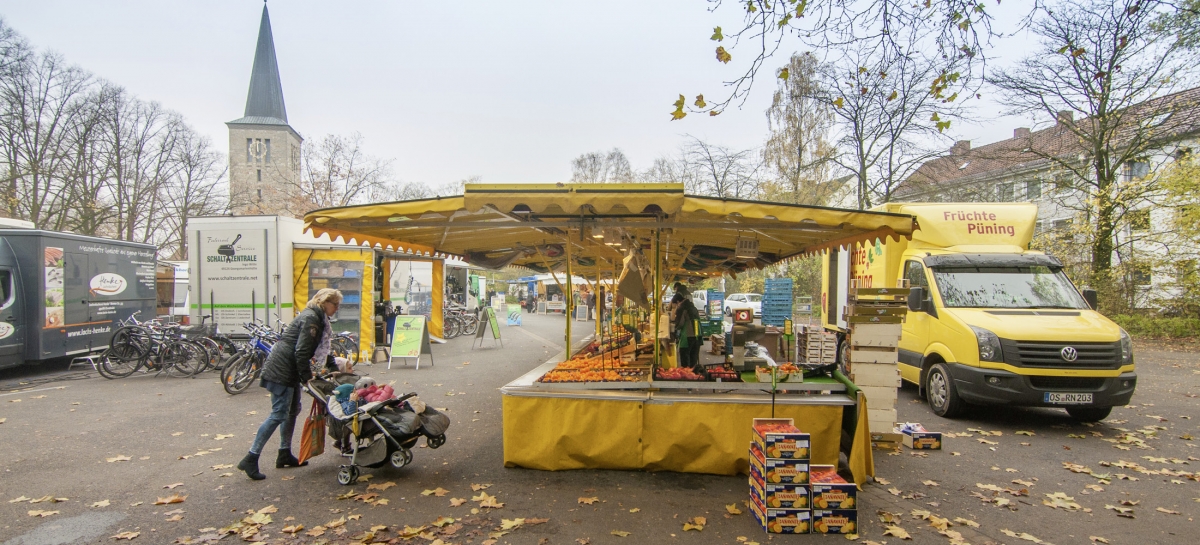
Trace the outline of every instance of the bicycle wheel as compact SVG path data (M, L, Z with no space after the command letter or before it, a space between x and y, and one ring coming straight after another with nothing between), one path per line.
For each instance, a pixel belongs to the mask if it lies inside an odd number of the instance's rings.
M96 371L103 377L107 379L114 379L119 377L109 374L105 368L104 364L108 356L108 351L107 349L94 358L98 362L95 366Z
M205 352L204 364L199 372L206 371L210 369L219 369L219 363L221 359L221 350L219 345L213 340L207 337L198 337L193 339L188 339L192 342L197 344L203 348Z
M222 382L227 393L234 395L244 392L253 382L261 372L261 365L258 354L246 354L236 358L227 364Z
M218 334L209 338L214 341L219 348L219 357L217 369L222 369L226 363L239 353L239 348L234 342L224 335Z
M474 335L477 331L480 322L478 318L473 312L464 316L465 326L463 329L463 333L467 335Z
M111 348L106 352L106 356L102 359L98 368L103 368L100 372L103 377L111 379L128 377L137 371L143 364L143 358L123 359L114 355Z
M140 360L148 353L151 341L149 333L145 328L138 326L126 326L118 329L113 335L110 340L109 356L125 362Z
M227 359L221 371L220 376L221 381L227 392L232 394L238 392L230 392L227 385L230 384L232 374L236 372L237 369L248 356L246 351L239 349L238 353Z
M170 375L188 377L195 375L203 366L203 348L189 341L178 339L167 341L157 355L157 364L164 371Z
M446 339L452 339L458 336L460 332L460 325L457 319L452 316L447 316L444 321L443 334Z

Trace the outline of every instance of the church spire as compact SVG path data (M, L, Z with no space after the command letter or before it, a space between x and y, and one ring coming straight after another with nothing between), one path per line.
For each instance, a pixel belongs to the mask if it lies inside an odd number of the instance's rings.
M268 118L280 124L287 124L287 117L267 6L264 2L246 107L244 114L246 118Z

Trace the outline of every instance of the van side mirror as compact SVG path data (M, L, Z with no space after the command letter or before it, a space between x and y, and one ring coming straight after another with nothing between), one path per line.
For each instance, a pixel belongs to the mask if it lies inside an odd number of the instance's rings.
M911 287L908 296L907 305L910 312L926 312L924 302L926 298L926 290L922 287Z
M1086 288L1082 290L1082 295L1085 300L1089 306L1092 310L1096 310L1098 307L1098 295L1096 290L1090 288Z

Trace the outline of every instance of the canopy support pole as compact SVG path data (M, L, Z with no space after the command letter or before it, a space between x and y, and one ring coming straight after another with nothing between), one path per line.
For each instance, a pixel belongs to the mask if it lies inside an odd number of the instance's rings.
M653 337L654 349L654 368L658 368L661 364L660 343L658 336L661 325L661 301L662 297L661 276L661 250L660 241L661 229L655 229L654 254L654 265L653 269L654 277L654 303L653 307L655 314L655 321Z
M574 290L573 286L571 245L570 234L568 229L565 243L566 267L566 284L567 288L564 295L566 312L566 336L565 341L566 351L566 359L570 359L573 354L570 351L572 347L571 339L573 303Z

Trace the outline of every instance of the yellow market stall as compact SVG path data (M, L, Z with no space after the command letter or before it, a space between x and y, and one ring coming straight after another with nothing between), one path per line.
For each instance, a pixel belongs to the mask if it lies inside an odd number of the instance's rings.
M731 275L858 242L910 237L916 225L912 216L686 195L681 184L468 184L461 196L333 208L310 212L305 219L307 229L352 243L383 247L395 244L419 245L488 269L516 266L541 273L560 272L614 285L642 319L641 329L624 324L629 333L659 332L664 285L680 280ZM551 470L583 468L645 469L724 474L746 473L752 418L791 417L812 437L814 464L837 464L839 451L845 452L855 481L862 483L873 471L863 397L852 383L840 376L786 385L748 381L688 383L656 379L653 369L664 359L659 342L639 343L626 358L583 359L600 365L576 374L552 360L502 388L505 465ZM588 347L618 345L627 334L611 323L609 338L595 337ZM642 371L627 363L645 350L648 362ZM573 320L565 320L567 347ZM568 316L572 314L573 299L566 298ZM844 449L842 432L853 439ZM575 376L562 383L549 377ZM558 360L576 355L571 349Z

